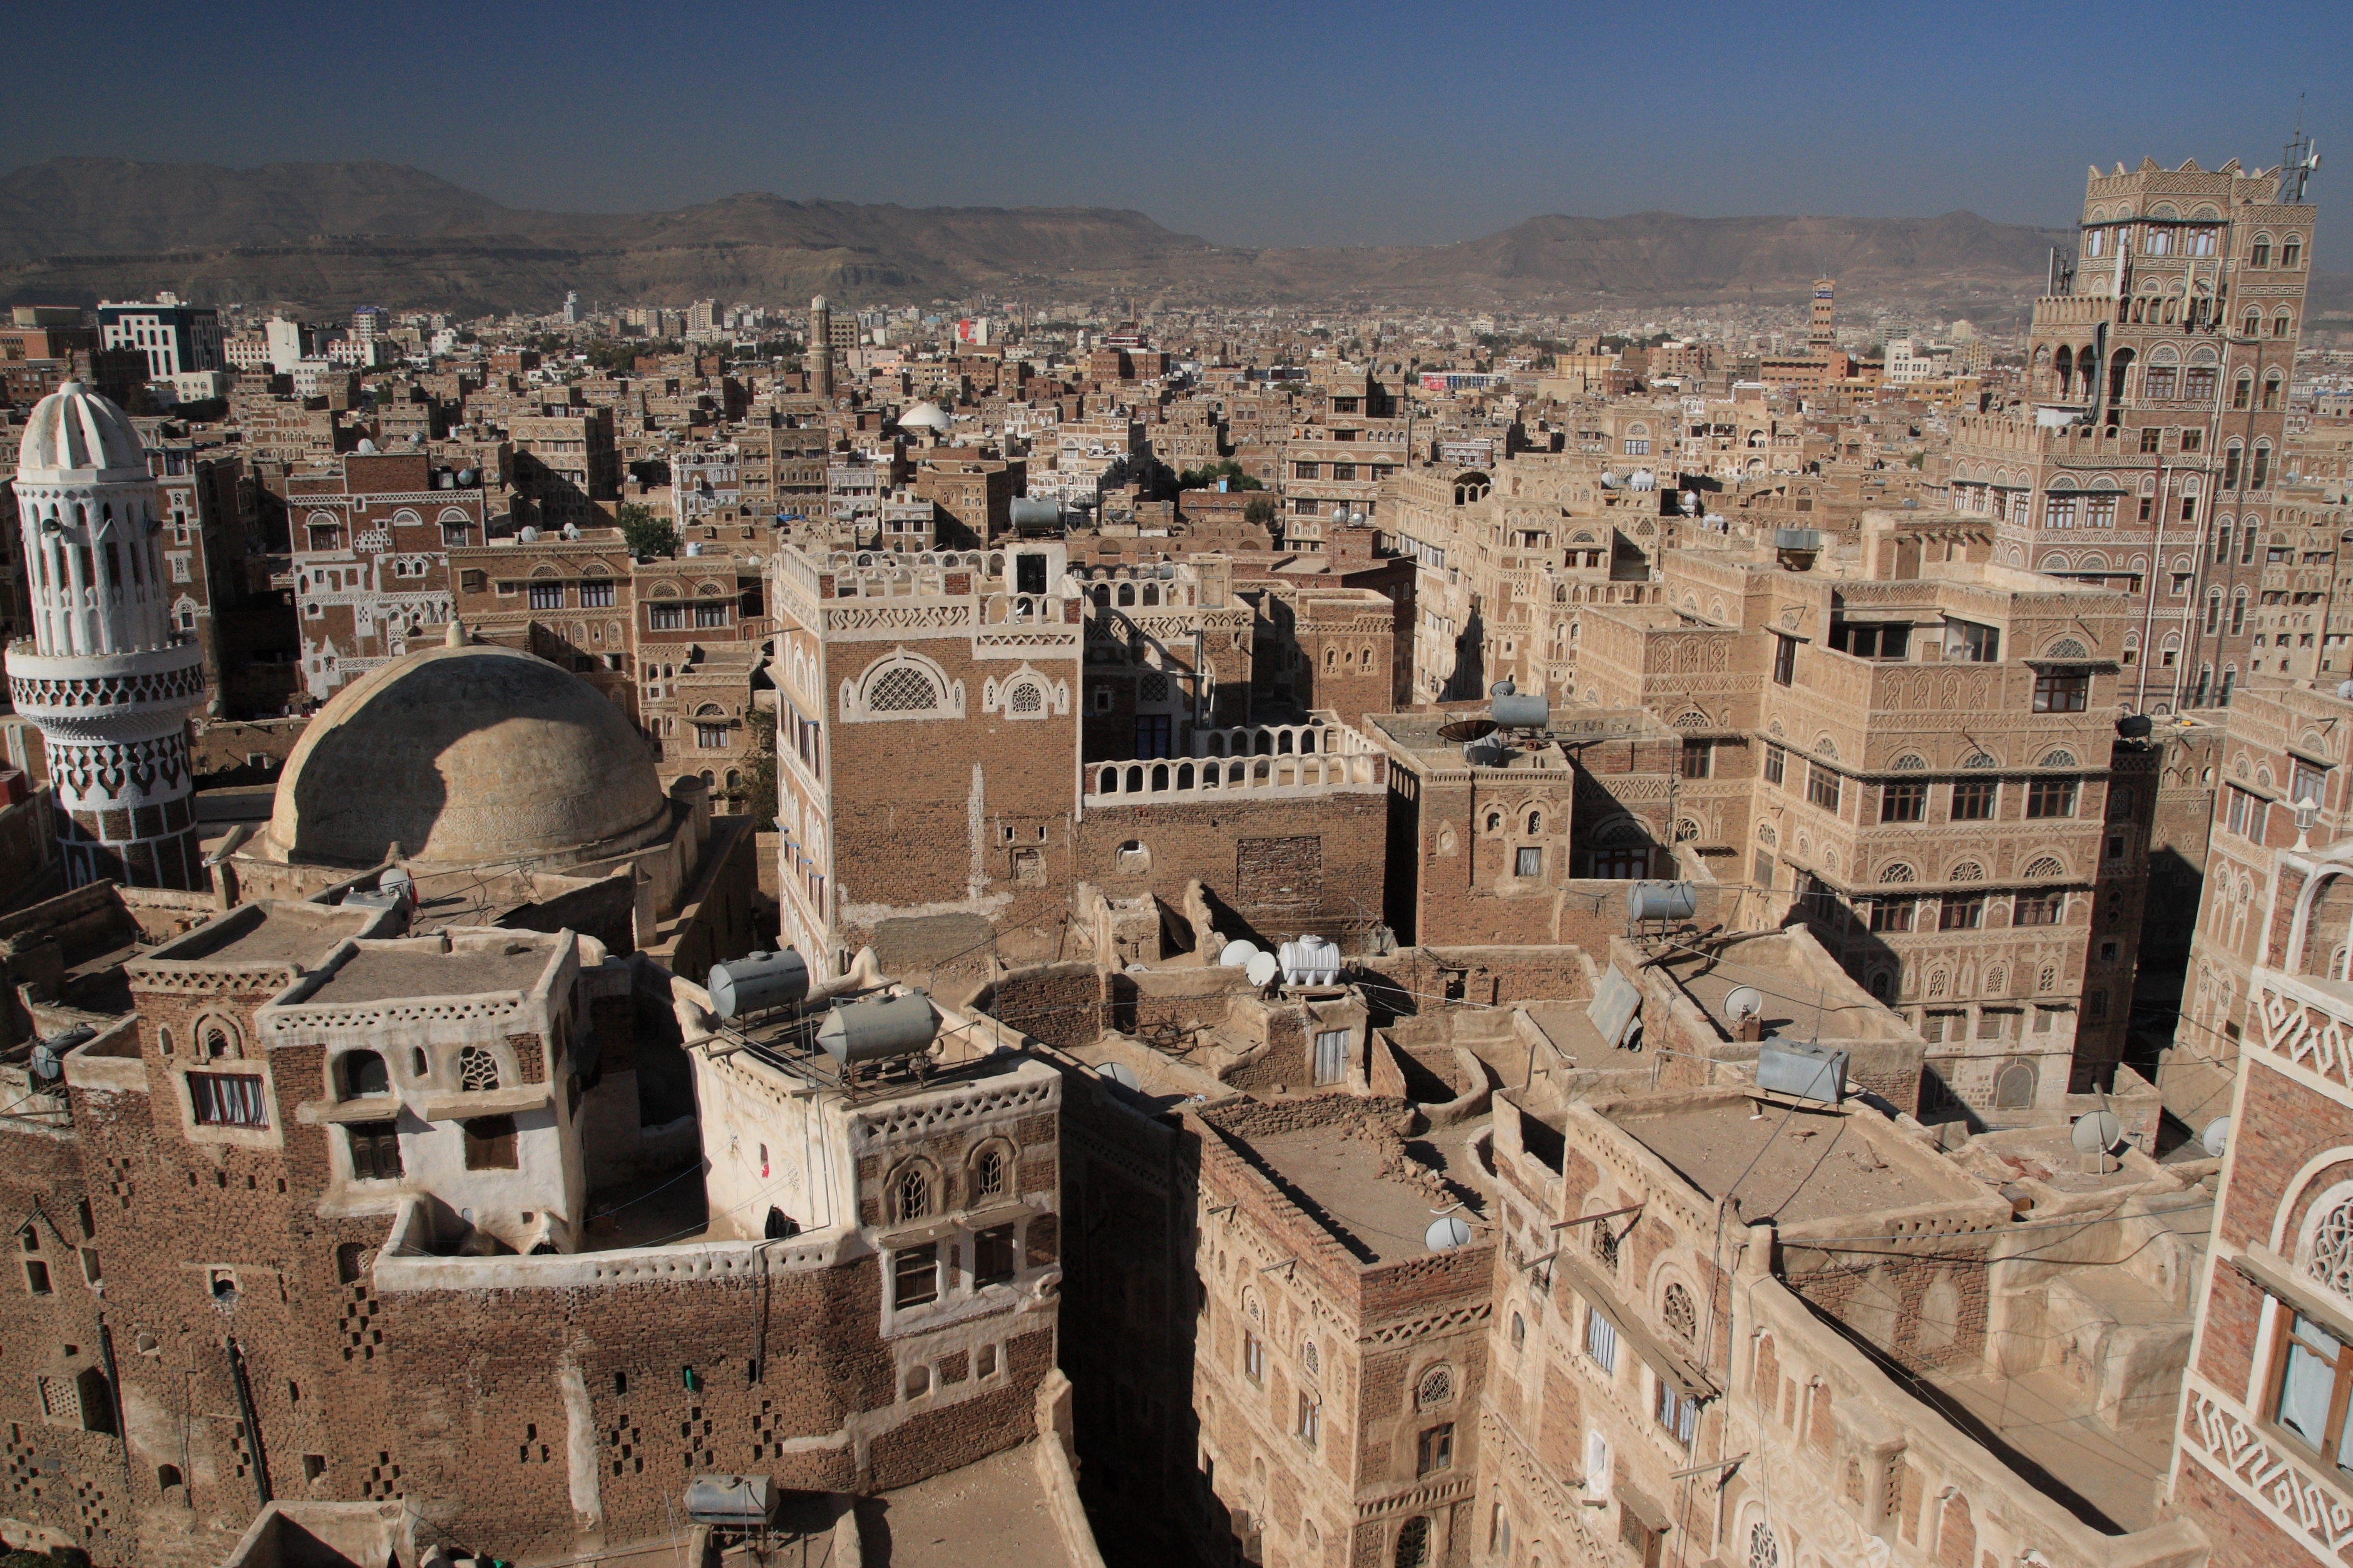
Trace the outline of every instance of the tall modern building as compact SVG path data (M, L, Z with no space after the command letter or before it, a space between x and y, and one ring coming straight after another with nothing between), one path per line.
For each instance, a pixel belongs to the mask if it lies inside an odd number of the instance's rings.
M97 308L101 348L137 350L145 355L151 380L225 368L224 340L216 311L211 308L188 306L167 293L155 301L104 301Z
M1827 354L1834 349L1835 310L1834 306L1835 279L1819 278L1815 282L1810 317L1809 351L1817 355Z
M2246 676L2284 670L2281 654L2263 646L2276 619L2250 612L2266 605L2321 605L2329 597L2333 539L2307 552L2274 514L2290 384L2304 308L2316 208L2282 193L2282 168L2248 173L2234 160L2210 173L2189 161L2170 171L2145 159L2136 170L2090 171L2074 265L2054 265L2051 291L2036 302L2029 347L2031 406L1964 416L1955 423L1952 504L1996 519L1999 561L2128 592L2138 601L2147 632L2126 643L2125 696L2137 710L2158 712L2223 703Z
M50 784L58 795L61 858L74 885L111 878L134 886L192 889L202 885L185 720L204 694L201 649L172 627L153 483L142 443L118 405L71 380L37 404L25 432L15 481L35 636L8 647L5 662L14 705L43 735Z

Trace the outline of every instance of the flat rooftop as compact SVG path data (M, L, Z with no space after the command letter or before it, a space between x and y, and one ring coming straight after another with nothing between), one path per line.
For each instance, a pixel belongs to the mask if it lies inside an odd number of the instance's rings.
M1734 989L1750 985L1764 994L1764 1034L1803 1039L1891 1038L1904 1027L1882 1005L1854 996L1852 984L1825 956L1810 961L1789 936L1778 934L1730 944L1710 955L1682 952L1657 963L1730 1039L1736 1030L1725 1002Z
M1029 1568L1069 1568L1070 1559L1048 1508L1031 1446L1025 1444L858 1504L861 1542L868 1563L888 1563L892 1568L965 1568L976 1563L1018 1563Z
M462 949L444 953L428 947L362 947L301 1000L305 1005L344 1005L414 996L481 994L504 992L530 992L546 971L555 950L552 939L518 937L512 942L483 949Z
M1980 1196L1978 1184L1957 1174L1947 1183L1917 1171L1907 1149L1881 1149L1866 1128L1873 1111L1794 1110L1729 1095L1694 1104L1683 1103L1645 1115L1636 1100L1602 1111L1609 1121L1662 1159L1713 1200L1736 1193L1745 1218L1794 1225L1841 1215L1890 1210Z
M237 965L320 963L342 940L358 935L381 911L272 900L247 906L216 918L150 955L162 960Z
M1345 1122L1236 1140L1305 1201L1314 1215L1335 1236L1352 1246L1365 1263L1394 1262L1430 1254L1424 1234L1440 1211L1468 1194L1467 1215L1483 1215L1486 1205L1472 1177L1471 1139L1485 1125L1482 1120L1407 1142L1409 1154L1451 1180L1461 1191L1439 1199L1419 1184L1384 1173L1386 1144L1354 1133Z

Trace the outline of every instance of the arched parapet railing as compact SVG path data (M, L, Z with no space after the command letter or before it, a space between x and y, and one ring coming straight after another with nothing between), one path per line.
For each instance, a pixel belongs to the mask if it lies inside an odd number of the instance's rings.
M1388 757L1370 749L1362 752L1261 754L1089 763L1084 770L1084 796L1088 805L1102 805L1166 802L1240 791L1276 791L1309 793L1346 789L1364 791L1386 789Z

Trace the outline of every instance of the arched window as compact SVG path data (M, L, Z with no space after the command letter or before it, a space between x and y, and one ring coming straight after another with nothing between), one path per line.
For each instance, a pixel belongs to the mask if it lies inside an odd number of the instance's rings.
M2261 405L2264 410L2274 410L2281 406L2283 385L2283 377L2275 372L2265 377Z
M1449 1404L1454 1396L1454 1381L1451 1367L1443 1364L1429 1369L1420 1378L1416 1390L1417 1409L1427 1410Z
M2280 251L2280 264L2283 268L2295 269L2300 268L2301 253L2301 236L2290 235L2284 238Z
M2283 309L2274 313L2272 327L2272 336L2275 339L2285 339L2291 336L2293 331L2293 320L2290 312Z
M369 1050L355 1050L343 1054L342 1060L343 1098L352 1098L388 1094L391 1090L388 1069L384 1058L376 1052Z
M923 1217L931 1212L931 1187L926 1173L920 1165L910 1164L902 1171L893 1183L892 1197L895 1218L903 1222Z
M1405 1521L1399 1529L1394 1560L1395 1568L1428 1568L1430 1560L1430 1525L1428 1517L1417 1515Z
M2245 311L2242 324L2242 337L2251 339L2260 336L2262 317L2259 310L2252 308Z
M1752 1527L1749 1537L1746 1568L1779 1568L1780 1560L1777 1539L1768 1523L1759 1519Z
M983 1150L974 1163L972 1179L974 1202L1004 1197L1007 1187L1007 1163L1001 1151L994 1146Z
M1531 811L1526 817L1526 835L1533 837L1541 834L1543 827L1543 818L1540 811Z
M1591 1225L1591 1250L1594 1259L1614 1276L1618 1266L1620 1251L1619 1239L1609 1220L1599 1220Z
M1662 1319L1675 1336L1687 1343L1695 1342L1697 1331L1696 1308L1688 1290L1679 1283L1670 1283L1663 1293L1662 1304Z
M2353 1194L2347 1194L2320 1215L2314 1232L2306 1274L2340 1295L2353 1296Z
M2246 409L2250 407L2254 382L2253 373L2242 371L2234 381L2232 405L2234 409Z

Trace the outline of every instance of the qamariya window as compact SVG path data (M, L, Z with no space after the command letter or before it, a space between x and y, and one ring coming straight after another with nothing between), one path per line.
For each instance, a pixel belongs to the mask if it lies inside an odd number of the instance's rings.
M844 680L840 689L840 717L846 721L930 720L964 717L965 689L962 681L953 680L937 662L901 647L869 666L859 678Z

